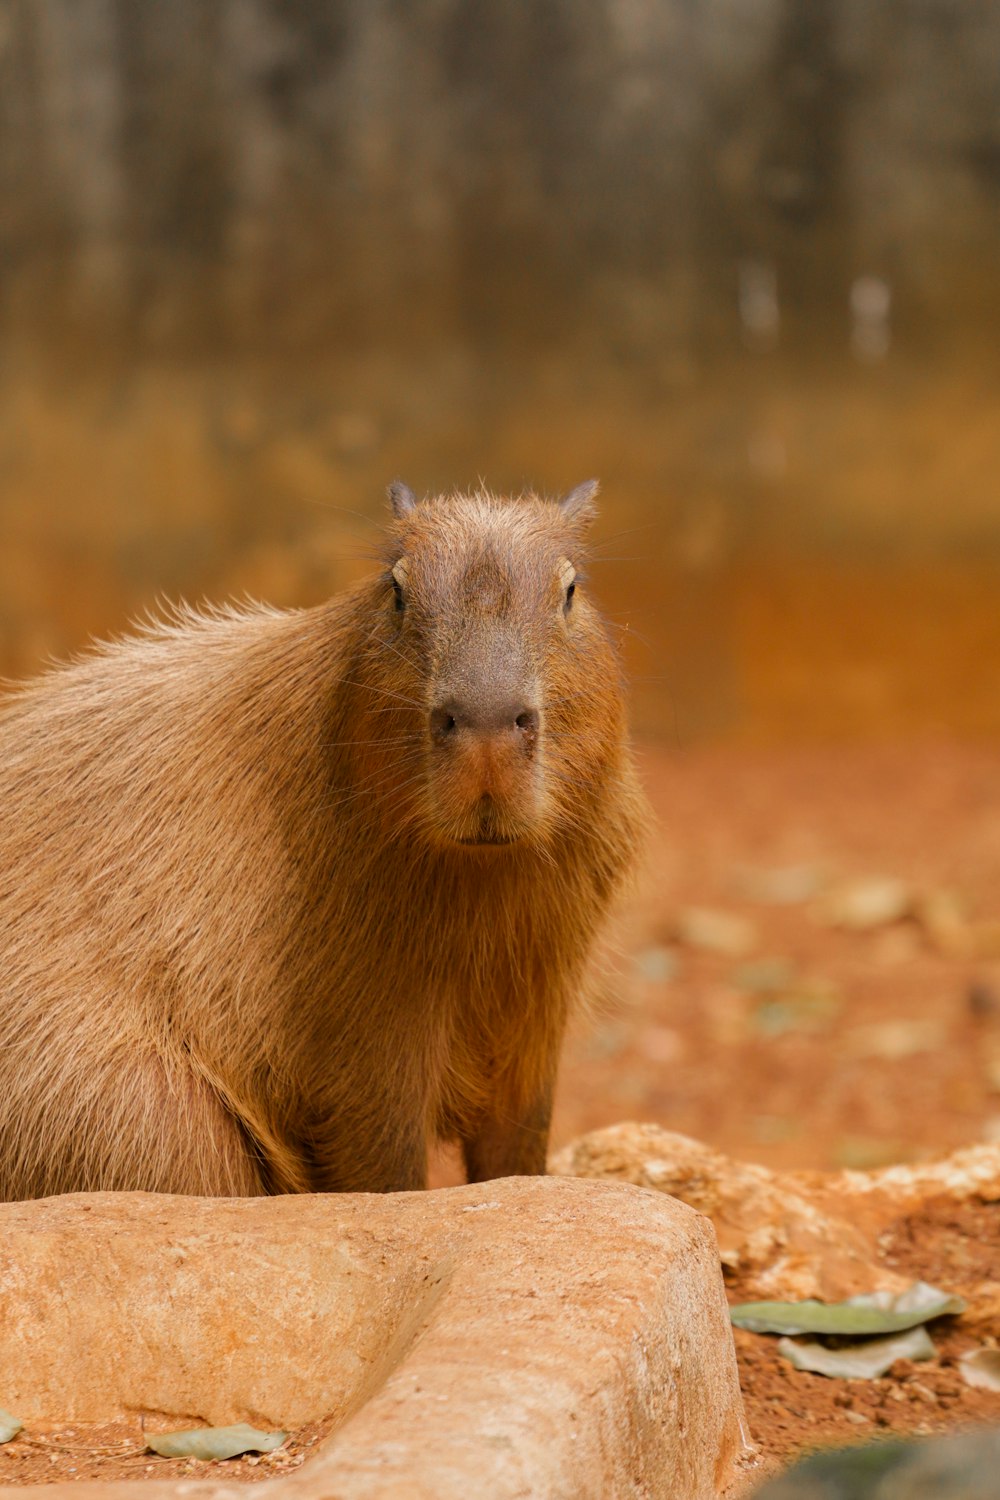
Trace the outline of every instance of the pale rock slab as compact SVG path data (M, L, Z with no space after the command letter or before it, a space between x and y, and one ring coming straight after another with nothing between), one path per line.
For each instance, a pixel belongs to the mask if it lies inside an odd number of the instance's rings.
M742 1407L715 1237L709 1221L679 1202L626 1185L557 1179L511 1179L432 1193L310 1196L234 1201L124 1194L80 1195L0 1206L0 1393L21 1419L99 1419L137 1410L164 1414L157 1427L236 1422L292 1427L333 1412L338 1424L317 1455L295 1473L251 1487L212 1480L47 1484L45 1500L269 1500L516 1500L714 1500L743 1451ZM24 1500L24 1490L0 1486L1 1500Z
M830 1301L873 1289L902 1290L908 1281L879 1264L878 1237L893 1220L925 1199L947 1197L958 1203L971 1200L1000 1202L1000 1144L973 1146L936 1161L865 1171L773 1171L762 1166L734 1160L697 1141L650 1124L620 1124L588 1134L562 1150L549 1165L554 1173L634 1183L682 1200L712 1219L724 1264L741 1274L759 1297L814 1298ZM985 1284L979 1299L983 1315L993 1304L1000 1315L1000 1285Z

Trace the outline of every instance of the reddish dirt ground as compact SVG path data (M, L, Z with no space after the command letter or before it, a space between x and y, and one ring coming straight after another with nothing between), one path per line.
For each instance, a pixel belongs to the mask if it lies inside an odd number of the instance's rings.
M0 1449L0 1485L29 1485L90 1480L193 1479L216 1477L252 1483L274 1478L295 1471L327 1433L329 1424L315 1423L292 1434L282 1447L267 1455L252 1454L218 1463L195 1460L167 1460L147 1449L141 1423L138 1418L134 1422L34 1424ZM150 1433L173 1430L170 1422L161 1418L144 1423Z
M860 747L752 749L730 746L673 756L648 751L642 763L656 819L644 885L596 1013L576 1027L565 1056L554 1126L555 1145L593 1128L623 1120L650 1120L772 1167L866 1166L936 1154L996 1136L1000 1127L1000 934L989 925L1000 917L1000 748L925 743ZM742 888L748 873L778 871L802 866L831 887L843 879L879 875L900 877L919 894L952 892L976 928L982 956L943 953L920 923L908 918L865 932L841 931L820 919L823 893L783 906L748 899ZM676 914L695 905L748 917L759 934L750 951L738 957L697 950L671 941ZM774 991L751 991L740 971L762 959L781 959L792 971ZM675 970L670 977L647 977L658 968Z
M864 1166L934 1155L1000 1134L1000 951L989 923L1000 916L1000 748L927 743L781 750L730 746L674 755L645 751L642 764L657 820L645 880L594 1014L577 1025L567 1048L555 1117L554 1144L621 1119L651 1120L772 1168ZM901 1362L878 1382L844 1382L795 1371L777 1356L774 1338L736 1333L750 1432L769 1461L891 1432L927 1432L980 1421L1000 1422L1000 1396L965 1387L955 1362L960 1353L1000 1333L965 1316L933 1325L938 1358L918 1365ZM791 868L815 871L827 888L841 879L879 874L900 877L919 893L952 892L967 913L981 953L944 952L925 924L909 916L866 932L841 931L820 918L824 890L784 906L749 898L745 873ZM892 1227L881 1242L886 1265L960 1294L1000 1275L1000 1208L932 1203ZM0 1449L0 1483L202 1474L209 1466L168 1462L143 1451L138 1426L88 1429L79 1424L25 1435ZM738 957L703 951L673 941L677 913L693 904L743 916L757 929L752 951ZM298 1466L326 1431L320 1425L293 1436L287 1450L268 1458L227 1461L225 1476L255 1480ZM784 959L787 974L773 991L747 989L746 965L761 959ZM746 1289L732 1282L731 1300L741 1300ZM435 1180L448 1180L447 1164L439 1164Z
M563 1069L554 1130L557 1145L596 1127L627 1119L655 1121L737 1156L777 1168L867 1166L928 1157L985 1139L1000 1139L1000 953L989 925L1000 913L1000 749L925 743L860 747L749 749L730 746L672 756L647 751L642 763L657 822L644 888L597 1014L571 1037ZM775 1338L737 1331L736 1340L750 1432L767 1458L786 1459L805 1450L899 1432L928 1432L1000 1418L1000 1396L966 1387L954 1362L959 1354L1000 1332L964 1319L944 1319L931 1330L940 1356L927 1364L900 1363L878 1382L839 1381L795 1370L777 1355ZM960 1294L1000 1275L1000 1207L982 1204L957 1212L950 1203L899 1222L882 1241L886 1265ZM919 893L952 892L976 929L984 956L944 954L923 925L909 916L866 932L841 931L820 918L825 886L867 875L899 876ZM738 958L693 949L672 941L677 912L694 905L746 916L759 932L751 952ZM815 896L783 906L746 898L746 873L807 868L824 877ZM763 958L785 960L791 975L776 991L752 992L739 971ZM730 1300L741 1301L746 1290L734 1281ZM647 975L672 964L669 979ZM872 1029L897 1020L903 1028Z

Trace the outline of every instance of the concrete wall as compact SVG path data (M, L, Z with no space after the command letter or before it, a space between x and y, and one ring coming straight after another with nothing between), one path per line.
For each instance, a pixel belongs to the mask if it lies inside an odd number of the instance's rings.
M893 334L914 350L996 330L1000 299L995 267L1000 231L1000 8L986 0L905 0L893 5L854 0L348 0L6 0L0 8L0 242L3 332L58 334L70 326L153 350L306 350L451 337L505 346L580 337L609 351L676 360L771 336L766 302L773 275L784 345L839 352L845 342L851 282L860 275L884 277L891 287Z
M252 592L286 604L318 599L365 565L386 481L399 473L419 490L473 483L562 489L596 472L606 483L598 588L619 623L629 622L641 720L682 736L731 726L842 729L947 726L1000 731L1000 645L992 619L1000 571L1000 5L968 0L433 0L0 0L0 670L19 673L122 624L156 597Z

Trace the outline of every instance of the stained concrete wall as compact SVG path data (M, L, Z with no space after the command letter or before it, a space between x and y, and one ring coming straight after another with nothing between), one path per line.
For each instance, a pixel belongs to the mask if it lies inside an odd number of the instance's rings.
M905 0L892 6L849 0L510 0L252 0L8 0L0 9L0 254L4 271L0 329L34 335L71 326L150 349L302 349L447 337L521 346L582 335L611 350L662 359L698 356L768 331L766 300L773 273L785 341L819 352L843 347L852 280L864 274L890 282L895 333L912 347L979 333L1000 314L1000 284L994 273L1000 226L1000 10L988 0Z
M401 473L418 491L477 482L558 490L597 472L606 494L594 588L629 634L640 720L681 736L736 725L1000 728L1000 653L993 601L1000 578L1000 276L1000 8L988 0L699 0L63 0L0 0L0 670L19 674L122 624L156 597L250 592L287 604L317 600L365 565L386 480Z

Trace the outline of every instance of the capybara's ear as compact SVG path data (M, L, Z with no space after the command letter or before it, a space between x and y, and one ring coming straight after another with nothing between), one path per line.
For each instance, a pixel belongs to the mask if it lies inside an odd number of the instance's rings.
M413 511L417 504L416 498L412 490L400 480L395 480L388 485L387 494L395 517L400 519Z
M594 502L600 486L598 479L591 479L578 485L559 501L560 508L566 518L576 527L583 528L596 518L597 511Z

